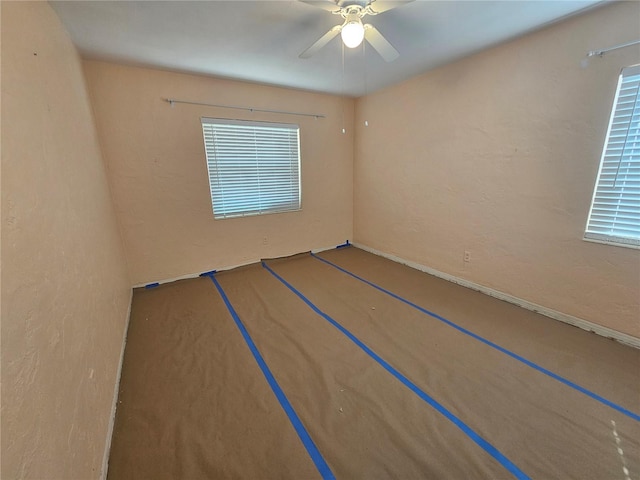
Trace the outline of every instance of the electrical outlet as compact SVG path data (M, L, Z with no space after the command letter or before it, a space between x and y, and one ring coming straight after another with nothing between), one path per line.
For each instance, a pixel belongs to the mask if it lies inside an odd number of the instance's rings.
M465 250L464 253L464 262L465 262L469 263L471 260L471 252L467 250Z
M263 245L268 245L268 239L267 237L263 237L262 242Z

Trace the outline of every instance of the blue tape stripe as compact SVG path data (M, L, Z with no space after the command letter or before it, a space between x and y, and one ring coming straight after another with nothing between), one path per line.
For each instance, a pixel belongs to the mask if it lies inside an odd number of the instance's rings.
M153 283L152 283L145 285L145 289L151 289L159 286L160 284L157 282Z
M238 315L221 286L215 277L212 275L209 277L216 287L226 306L267 381L289 419L323 479L328 480L336 480L334 475L318 449L281 388L277 382Z
M357 275L331 262L312 253L311 255L318 260L325 263L362 282L438 320L479 341L544 374L560 382L565 385L578 391L603 404L637 421L640 421L640 415L629 410L573 382L529 360L494 343L481 336L470 331L437 314L423 308L416 304Z
M420 398L453 423L478 445L495 459L518 479L528 479L530 478L496 448L483 438L456 416L421 389L372 350L354 335L339 323L327 314L322 311L299 291L274 271L263 261L262 266L272 274L277 279L309 306L313 311L325 319L365 352L391 374Z

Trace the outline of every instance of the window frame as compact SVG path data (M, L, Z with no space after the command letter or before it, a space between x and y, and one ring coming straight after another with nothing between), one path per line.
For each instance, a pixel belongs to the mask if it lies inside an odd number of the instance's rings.
M207 117L201 117L201 122L208 176L211 206L215 220L272 214L296 212L302 210L302 169L300 139L300 128L299 124ZM245 190L237 178L244 175L248 180ZM222 135L219 144L214 138L216 134ZM248 170L255 159L255 170ZM250 142L238 145L237 140ZM232 170L237 159L237 170ZM225 196L224 188L231 189ZM243 174L242 166L246 167Z
M624 181L637 182L640 178L640 174L629 173L630 170L640 168L640 79L637 80L637 87L634 87L636 79L630 88L636 88L636 96L631 111L626 132L618 160L618 165L613 185L606 185L603 176L612 173L604 173L605 169L612 168L609 151L615 148L615 144L620 142L611 140L615 122L620 122L619 110L622 104L620 100L620 94L626 78L640 76L640 64L623 68L619 75L614 99L596 179L583 237L585 241L636 249L640 249L640 212L630 212L632 222L639 224L628 230L637 230L637 236L611 232L593 231L599 228L596 224L598 215L602 216L608 213L615 216L608 227L599 227L603 230L607 228L614 230L618 211L612 207L606 213L602 207L602 201L605 195L612 195L611 191L618 189L617 208L619 209L623 202L633 201L633 196L638 194L629 190L639 188L630 184L625 193L625 186L616 187L622 163L626 163ZM605 213L594 214L594 210L598 210ZM624 156L629 159L624 161ZM629 141L631 146L627 147Z

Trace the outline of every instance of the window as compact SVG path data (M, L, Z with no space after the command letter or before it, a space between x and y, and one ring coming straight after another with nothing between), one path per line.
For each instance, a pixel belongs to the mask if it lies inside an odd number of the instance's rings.
M299 127L295 125L202 118L202 124L213 211L215 219L291 211L300 209L300 176Z
M640 68L640 64L622 70L619 80L595 189L585 233L585 239L636 248L640 248Z

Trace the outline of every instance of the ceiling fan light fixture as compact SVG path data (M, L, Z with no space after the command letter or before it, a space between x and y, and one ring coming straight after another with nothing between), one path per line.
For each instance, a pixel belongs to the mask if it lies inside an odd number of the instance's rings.
M360 45L364 38L365 29L360 19L349 21L343 26L341 32L341 37L345 46L349 48L354 48Z

